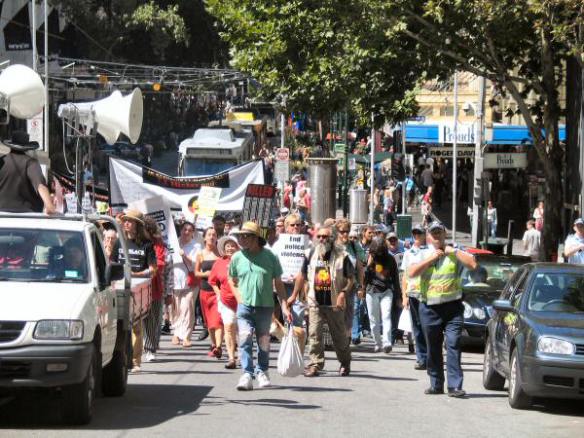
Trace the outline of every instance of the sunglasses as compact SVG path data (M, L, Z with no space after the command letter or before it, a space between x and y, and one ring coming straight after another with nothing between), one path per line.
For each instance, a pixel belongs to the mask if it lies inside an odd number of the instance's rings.
M239 234L239 237L244 238L250 238L256 235L249 233L241 233L243 234Z
M317 235L316 238L319 239L328 239L331 237L328 235Z
M343 234L348 234L349 232L349 230L338 230L338 233Z
M300 227L303 225L300 223L292 223L294 224L289 224L289 226L294 227Z

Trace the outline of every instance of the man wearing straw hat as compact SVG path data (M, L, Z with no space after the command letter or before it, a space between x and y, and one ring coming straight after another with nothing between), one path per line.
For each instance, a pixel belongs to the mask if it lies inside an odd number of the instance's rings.
M259 388L270 387L271 383L268 375L270 343L270 328L274 306L273 293L274 285L281 302L282 312L288 322L293 320L287 303L285 287L281 279L282 267L277 257L269 250L264 248L266 241L261 235L259 225L253 222L246 222L235 232L242 250L234 254L229 266L228 279L230 285L238 303L237 311L240 357L243 373L237 385L237 390L252 390L254 376L258 381ZM254 331L258 348L258 363L254 370L253 357L253 335Z

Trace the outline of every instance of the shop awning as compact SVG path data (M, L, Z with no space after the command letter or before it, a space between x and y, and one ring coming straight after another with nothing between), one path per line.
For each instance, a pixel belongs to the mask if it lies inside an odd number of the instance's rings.
M495 124L493 128L487 129L485 133L486 143L491 144L517 145L526 144L532 144L532 139L527 127L520 125L513 125ZM452 130L452 123L446 125L435 123L408 123L406 126L406 143L438 144L442 143L440 139L440 130L447 126ZM560 126L560 141L565 141L566 137L566 131L565 126Z

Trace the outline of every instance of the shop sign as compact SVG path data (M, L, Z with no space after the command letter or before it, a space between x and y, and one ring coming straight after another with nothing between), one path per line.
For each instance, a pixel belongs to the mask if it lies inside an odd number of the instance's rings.
M430 157L435 158L440 158L440 157L448 159L453 157L453 148L449 146L447 147L429 147L429 153ZM475 146L457 146L457 158L468 158L473 159L475 152Z
M508 169L527 168L527 153L486 153L484 156L484 169Z
M457 144L474 144L476 136L476 129L474 124L463 124L459 123L457 126L457 132L455 138L454 131L454 126L453 122L448 124L439 124L439 135L438 142L442 144L445 143L453 143L456 137Z

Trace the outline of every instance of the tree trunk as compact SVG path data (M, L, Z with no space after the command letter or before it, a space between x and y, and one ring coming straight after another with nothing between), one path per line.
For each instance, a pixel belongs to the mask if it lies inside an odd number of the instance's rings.
M552 150L550 154L550 159L544 162L544 167L546 179L545 184L544 215L544 227L542 235L542 239L541 256L543 261L555 261L557 258L557 253L558 245L562 237L562 213L564 206L564 202L561 179L562 160L560 151L559 158L557 152ZM559 145L555 147L559 149Z

